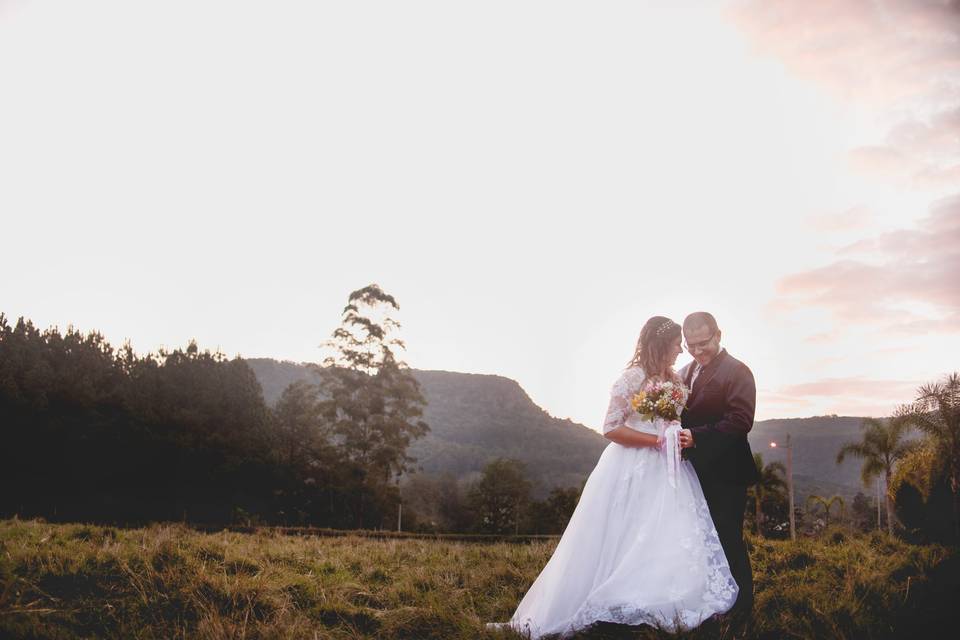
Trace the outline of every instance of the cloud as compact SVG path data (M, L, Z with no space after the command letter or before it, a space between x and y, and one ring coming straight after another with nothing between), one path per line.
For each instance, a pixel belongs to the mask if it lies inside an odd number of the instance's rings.
M758 393L759 404L770 405L774 405L778 407L791 408L800 408L810 406L810 401L805 398L780 392L768 391L762 391Z
M730 14L734 22L747 33L758 50L781 60L792 72L815 81L844 98L873 103L888 103L921 96L938 95L951 100L960 96L954 75L960 71L960 41L956 36L960 29L960 3L955 1L879 0L752 0L737 4Z
M774 307L781 310L789 310L812 305L828 309L841 321L883 325L888 329L911 331L960 331L960 195L940 200L916 228L892 231L841 249L842 258L828 265L786 276L777 283L778 299Z
M927 216L911 227L892 231L843 248L829 264L783 277L776 286L779 297L769 304L774 311L792 311L813 306L828 309L838 321L914 333L960 332L960 195L942 196L960 191L960 0L750 0L736 4L730 15L758 51L779 60L789 72L870 113L889 125L880 140L848 151L849 165L856 171L909 190L931 191L941 198L931 204ZM870 224L864 205L830 216L812 216L811 225L823 232L861 229ZM809 338L811 344L829 339L827 334ZM916 219L914 211L901 211L903 219Z
M762 406L764 414L783 412L795 416L804 412L814 415L831 414L865 416L890 416L897 406L914 399L919 382L907 380L888 380L859 377L841 378L828 378L786 386L772 391L761 391L758 395L758 406Z
M960 187L960 106L932 112L926 119L911 118L899 121L887 134L885 144L859 147L849 152L848 160L854 170L883 179L897 180L911 186L925 188Z
M860 173L886 180L892 179L905 181L927 169L925 165L910 155L889 146L863 146L852 149L848 154L848 160L851 168Z
M861 173L914 188L948 192L960 184L960 0L751 0L736 4L730 15L760 53L779 59L788 71L821 87L843 100L888 113L885 119L892 122L884 141L852 150L848 156L851 167Z
M828 232L860 230L868 228L873 220L873 213L865 206L855 206L839 212L812 216L809 221L810 225L815 231Z
M777 409L784 408L795 412L800 409L814 407L817 413L868 416L887 416L892 414L896 407L909 401L916 396L917 382L905 380L886 380L857 377L847 378L827 378L810 382L790 385L768 394L761 394L761 401L766 400L767 396L776 398Z
M927 157L934 157L953 156L960 144L960 108L950 108L935 113L926 121L915 119L909 119L902 121L891 129L887 137L888 144L915 154Z
M880 380L857 377L849 378L832 378L787 386L777 391L781 396L789 398L821 397L886 398L901 398L908 399L914 397L916 389L919 385L913 381L902 381Z

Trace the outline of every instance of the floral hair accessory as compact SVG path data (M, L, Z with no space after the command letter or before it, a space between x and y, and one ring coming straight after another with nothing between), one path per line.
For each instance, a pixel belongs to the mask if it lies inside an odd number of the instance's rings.
M656 330L655 335L660 336L675 324L673 321L668 319L661 324Z

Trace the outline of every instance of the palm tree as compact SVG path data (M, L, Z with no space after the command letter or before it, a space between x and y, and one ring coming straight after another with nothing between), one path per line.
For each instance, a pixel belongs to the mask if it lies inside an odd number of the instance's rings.
M930 449L933 457L932 466L945 468L952 495L955 537L960 541L960 374L954 372L946 377L942 382L928 384L918 389L918 396L913 403L900 408L897 413L898 417L915 426L927 436L927 445Z
M912 452L918 445L917 441L905 441L904 436L912 429L911 421L899 415L887 420L865 418L861 426L863 436L860 442L845 444L837 454L836 463L840 465L848 454L863 460L861 477L865 487L878 475L883 474L888 489L885 498L887 516L888 532L893 534L893 507L889 489L894 468L898 462Z
M810 494L807 499L807 508L808 512L813 513L813 508L811 508L811 503L815 505L819 504L823 507L825 514L825 524L829 526L830 511L834 503L839 503L839 511L838 522L842 523L845 509L845 504L843 499L840 495L835 495L828 499L815 494Z
M783 478L786 474L786 470L783 464L779 462L774 462L764 465L761 453L754 453L753 457L760 479L751 489L755 499L756 511L756 531L762 538L762 511L761 504L764 496L785 490L787 485Z

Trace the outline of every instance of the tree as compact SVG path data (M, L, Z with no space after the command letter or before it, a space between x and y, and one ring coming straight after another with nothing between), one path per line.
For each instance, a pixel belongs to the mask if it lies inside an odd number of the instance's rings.
M760 478L758 482L751 487L750 491L753 495L755 503L755 523L757 535L763 536L761 524L763 520L762 511L762 504L766 496L780 495L787 487L785 480L786 470L783 464L779 462L774 462L764 465L761 453L754 453L753 458Z
M40 332L22 317L13 328L0 313L0 410L3 444L0 448L0 487L0 514L38 515L54 519L133 523L186 518L224 523L239 509L257 515L265 513L269 486L268 414L256 376L242 359L229 360L190 343L185 349L138 357L127 343L117 353L98 332L83 334L70 326L63 334L56 327Z
M858 492L853 499L851 507L851 517L854 528L860 531L868 531L873 528L873 522L875 521L877 511L876 504L867 496L862 492Z
M898 418L914 426L926 435L925 451L917 453L917 458L910 461L915 477L925 476L918 488L928 494L937 477L942 475L946 477L952 496L953 524L955 541L960 542L960 374L953 372L942 381L925 385L918 390L915 401L900 408L897 413Z
M575 509L578 504L581 493L579 489L575 487L566 487L568 488L555 487L550 493L546 501L550 512L553 517L553 532L560 533L565 529Z
M300 525L308 521L335 525L342 500L341 482L337 471L342 469L329 426L323 415L323 404L320 399L317 386L304 381L296 381L285 389L272 412L274 427L273 449L278 485L274 490L277 510L283 521L288 522L291 518Z
M836 463L841 464L848 454L863 460L861 477L865 487L878 475L883 474L888 489L885 496L888 532L893 534L893 505L892 496L889 490L894 469L898 463L918 447L917 441L906 441L905 437L912 427L910 421L900 415L888 420L865 418L861 426L863 433L861 441L844 445L837 454Z
M512 459L497 458L486 465L480 478L469 490L468 499L476 520L475 529L487 533L518 533L521 515L530 498L531 484L527 478L525 466L522 462Z
M576 487L554 487L545 500L530 502L522 528L527 532L537 534L559 534L564 531L578 503L581 491Z
M838 495L833 496L828 499L818 495L812 494L807 497L807 511L813 515L815 505L823 506L824 513L824 523L829 526L830 511L834 503L838 503L839 507L838 522L842 522L845 509L845 503L842 497Z
M411 441L426 434L430 428L420 419L426 402L415 379L405 364L396 357L395 350L404 348L403 342L390 335L401 327L388 313L399 308L397 301L374 283L350 294L342 315L341 326L334 331L332 339L323 344L332 352L316 370L321 379L320 386L325 396L323 408L338 447L352 470L355 497L354 518L359 528L367 522L379 524L388 508L397 504L400 490L393 483L417 461L406 453Z

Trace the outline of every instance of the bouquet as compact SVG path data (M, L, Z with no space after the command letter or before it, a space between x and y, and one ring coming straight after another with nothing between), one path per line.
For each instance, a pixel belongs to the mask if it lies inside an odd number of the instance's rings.
M684 385L670 381L653 381L632 397L631 406L645 419L651 421L657 418L661 418L667 421L677 421L688 397L688 390Z

